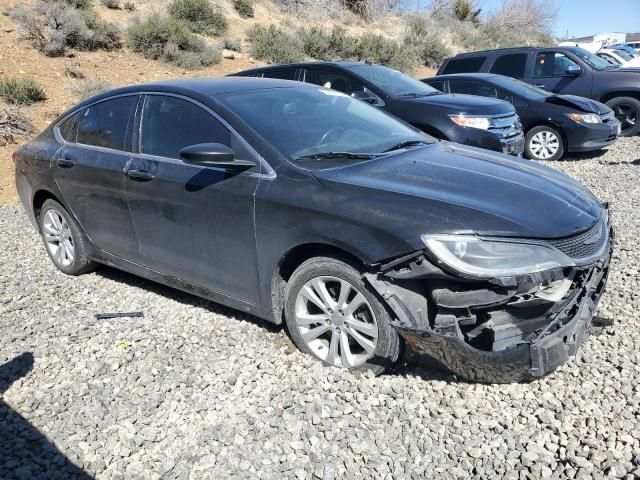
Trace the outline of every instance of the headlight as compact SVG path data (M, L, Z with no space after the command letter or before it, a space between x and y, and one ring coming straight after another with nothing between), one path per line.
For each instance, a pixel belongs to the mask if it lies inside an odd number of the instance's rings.
M602 123L600 116L596 114L580 114L572 113L567 115L568 117L578 123L583 122L581 123L595 124Z
M423 235L422 239L431 252L441 261L456 271L469 276L480 278L487 278L503 276L513 276L538 272L550 269L566 267L575 265L572 260L553 247L535 243L495 240L484 240L474 236L466 235Z
M451 120L458 125L466 127L475 128L486 130L490 128L490 122L489 118L485 117L474 116L456 115L450 115Z

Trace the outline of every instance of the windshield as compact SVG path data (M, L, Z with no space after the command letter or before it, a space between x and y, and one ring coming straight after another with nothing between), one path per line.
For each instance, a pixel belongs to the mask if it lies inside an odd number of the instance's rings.
M626 61L630 61L634 58L631 54L626 51L622 49L612 49L612 52L616 54Z
M361 64L361 65L347 67L352 71L361 77L372 83L391 96L423 96L441 94L439 91L405 74L387 67L376 65Z
M594 69L600 71L612 68L616 68L605 60L590 52L586 50L580 48L576 48L571 51Z
M548 91L535 87L519 80L508 77L498 75L491 77L492 83L499 87L501 87L514 94L532 100L542 100L552 95Z
M331 89L303 87L262 89L229 93L215 96L276 149L290 159L319 162L329 158L320 158L318 154L324 154L332 160L350 161L367 159L374 155L382 154L404 142L430 143L436 140L415 130L380 110L366 103Z

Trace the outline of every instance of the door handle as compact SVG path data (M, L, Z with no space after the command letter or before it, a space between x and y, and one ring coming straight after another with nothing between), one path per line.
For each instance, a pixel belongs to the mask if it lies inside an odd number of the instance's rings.
M137 170L133 169L131 170L127 170L125 173L128 177L134 180L141 181L149 181L153 179L154 175L148 171L144 170Z
M546 88L544 84L536 84L533 86L544 89Z
M75 161L74 161L69 157L66 157L62 158L58 158L56 161L57 165L62 168L71 168L75 165Z

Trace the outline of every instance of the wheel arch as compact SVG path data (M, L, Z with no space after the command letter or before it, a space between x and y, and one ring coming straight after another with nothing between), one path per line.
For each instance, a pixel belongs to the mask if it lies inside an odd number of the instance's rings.
M65 204L61 200L57 195L50 191L45 189L38 189L34 194L32 198L31 207L35 218L38 219L40 215L40 212L45 201L50 199L55 201L59 203L66 208Z
M625 90L621 91L614 91L605 93L599 97L599 102L605 103L615 98L622 97L630 97L640 101L640 91L636 91L632 90L628 91Z
M356 253L345 247L323 242L309 242L296 245L283 254L280 259L273 272L271 282L271 304L273 311L274 319L276 324L283 324L283 319L284 301L285 297L284 293L287 284L294 271L303 263L311 258L323 256L338 259L363 269L367 268L366 262Z

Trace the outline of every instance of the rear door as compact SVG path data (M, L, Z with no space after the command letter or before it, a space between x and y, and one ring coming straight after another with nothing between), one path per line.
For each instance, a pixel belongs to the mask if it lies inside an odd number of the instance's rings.
M259 158L254 157L255 153L208 108L192 99L176 95L150 93L145 96L134 138L135 151L127 168L126 190L133 222L139 241L142 264L158 272L208 289L221 294L255 304L259 304L254 218L254 196L260 177ZM221 167L204 167L187 164L180 159L179 150L198 143L221 143L233 149L238 159L255 161L257 166L241 173L234 173Z
M139 96L135 94L107 99L84 108L73 117L63 122L57 132L64 140L64 146L56 155L53 164L53 175L66 203L96 246L109 253L132 260L136 259L138 249L124 191L124 171L131 154L131 135L134 114Z
M586 97L590 97L592 88L592 77L591 70L586 68L578 59L567 53L550 49L538 52L533 59L533 69L531 79L527 79L528 82L540 88L543 88L551 92L562 94L569 94ZM577 66L583 70L579 75L573 75L567 74L567 68L571 66Z

